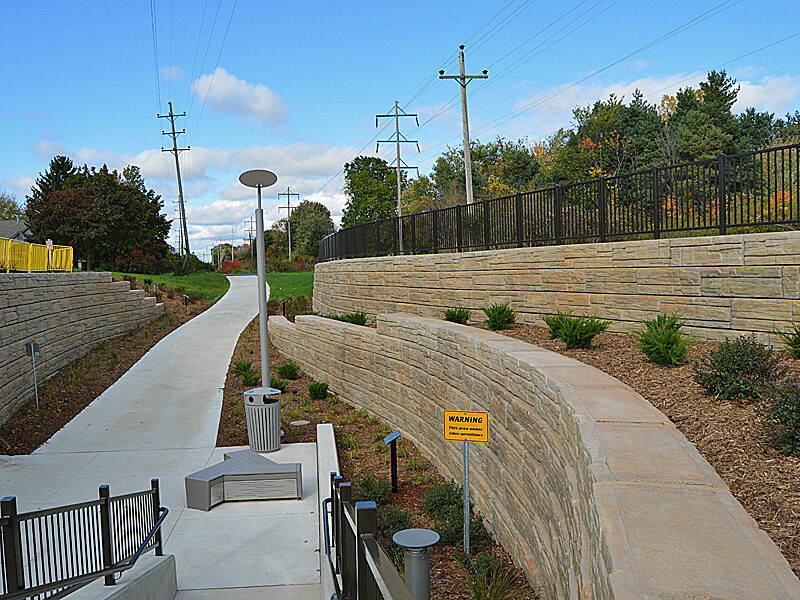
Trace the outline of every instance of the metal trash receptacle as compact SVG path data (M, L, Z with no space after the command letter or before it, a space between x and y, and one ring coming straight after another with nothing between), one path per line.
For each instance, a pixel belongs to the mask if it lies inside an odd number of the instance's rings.
M249 449L255 452L268 452L280 450L281 444L281 393L279 389L261 387L244 392L245 412L248 433Z

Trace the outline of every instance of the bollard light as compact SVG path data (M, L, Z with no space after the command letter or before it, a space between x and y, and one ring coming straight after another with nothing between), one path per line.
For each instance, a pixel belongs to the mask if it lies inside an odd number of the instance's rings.
M400 531L394 534L392 541L403 549L404 561L405 583L415 600L430 600L430 563L429 548L440 540L439 534L431 530L414 528Z

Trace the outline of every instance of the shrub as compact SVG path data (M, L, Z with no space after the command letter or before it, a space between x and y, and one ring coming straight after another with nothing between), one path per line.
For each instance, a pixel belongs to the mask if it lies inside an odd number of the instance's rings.
M234 366L231 370L231 373L236 374L243 375L252 371L252 362L247 360L239 360L234 362Z
M508 329L516 320L516 312L510 307L510 303L501 304L497 303L482 309L487 316L486 323L489 328L494 331Z
M220 265L220 270L223 274L227 274L235 272L243 267L243 262L236 260L223 260Z
M796 381L787 381L775 387L770 401L764 415L768 432L777 450L782 453L796 455L800 453L800 384Z
M353 501L374 501L377 506L385 503L391 490L391 485L387 480L379 478L371 474L367 474L359 477L353 492Z
M286 390L288 386L288 382L282 379L271 377L270 380L270 387L276 389L280 390L282 393Z
M468 309L457 305L456 307L450 308L444 311L444 319L451 322L466 324L471 315L471 311Z
M151 278L143 278L142 281L145 285L150 286L152 285L153 281Z
M276 368L277 373L281 377L286 379L293 380L297 379L299 370L299 366L295 363L290 361L290 362L281 365Z
M326 317L331 319L349 323L357 325L366 325L367 318L366 313L362 312L354 312L341 315L323 315Z
M800 359L800 324L796 323L792 323L792 330L785 332L774 330L773 333L779 336L787 346L788 352L794 357Z
M321 382L312 382L308 384L308 389L309 395L311 399L323 399L327 397L328 393L328 384Z
M401 509L391 505L386 505L378 508L377 515L377 526L379 536L390 541L393 535L397 532L415 527L414 526L410 511L406 509Z
M467 580L473 600L506 600L518 597L517 575L514 567L501 559L497 559L487 553L478 553L471 557L466 556L464 562ZM539 594L535 594L533 598L539 598Z
M427 514L434 520L443 518L446 514L449 508L457 505L463 507L463 489L453 480L439 483L432 486L426 493L423 500L424 507Z
M686 334L679 331L684 324L680 319L680 316L676 313L669 315L662 314L653 319L642 322L644 327L633 332L638 340L640 348L651 362L665 366L672 367L684 364L689 350L696 343Z
M568 313L559 313L554 316L544 315L543 319L550 329L552 337L562 340L566 345L566 349L579 348L591 348L593 338L598 334L604 331L610 326L611 322L601 320L595 316L572 315Z
M760 399L770 386L774 385L785 376L785 370L781 367L773 350L768 348L756 340L754 335L740 337L731 341L727 339L700 364L694 362L695 380L709 393L718 398L743 402Z
M261 376L259 373L252 371L248 371L242 374L242 381L243 385L248 387L257 386L261 384Z

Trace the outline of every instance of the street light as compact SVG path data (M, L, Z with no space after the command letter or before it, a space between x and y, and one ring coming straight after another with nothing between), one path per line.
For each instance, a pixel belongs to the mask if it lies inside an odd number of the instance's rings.
M277 182L277 176L270 171L258 169L243 172L238 179L243 185L258 189L258 204L255 212L256 228L259 316L262 386L266 388L270 388L268 345L266 284L265 261L263 212L261 204L261 189L273 185Z

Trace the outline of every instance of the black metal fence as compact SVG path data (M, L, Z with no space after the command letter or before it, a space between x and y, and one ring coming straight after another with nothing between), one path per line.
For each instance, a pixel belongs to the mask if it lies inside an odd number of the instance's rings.
M336 600L413 600L411 593L378 542L377 509L374 502L352 502L351 484L335 473L331 473L331 495L324 503L323 510L325 541L325 551L335 584Z
M325 261L334 259L402 253L429 253L633 239L685 232L717 230L722 235L734 227L800 224L800 144L796 144L695 162L673 165L529 192L457 206L366 223L343 229L324 238L320 243L319 260Z
M77 504L23 513L17 513L16 498L7 496L0 501L0 562L2 566L1 598L10 600L20 598L53 599L62 597L103 576L107 586L115 583L115 574L130 568L143 552L154 549L156 555L162 555L161 526L169 509L161 507L158 480L153 479L150 490L112 497L107 486L100 486L98 499Z

